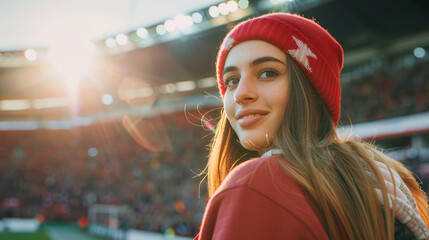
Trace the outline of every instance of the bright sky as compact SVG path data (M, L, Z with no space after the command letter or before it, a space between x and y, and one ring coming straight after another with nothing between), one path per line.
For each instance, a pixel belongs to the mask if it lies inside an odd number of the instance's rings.
M22 50L28 48L48 47L53 43L71 37L76 37L93 40L98 40L116 34L129 32L141 26L148 26L175 16L210 6L222 2L221 0L0 0L0 51L11 50Z

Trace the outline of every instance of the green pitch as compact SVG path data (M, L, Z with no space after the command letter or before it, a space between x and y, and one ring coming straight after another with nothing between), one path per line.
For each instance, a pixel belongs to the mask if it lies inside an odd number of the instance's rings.
M79 228L76 223L71 222L69 223L61 223L49 222L41 225L40 231L33 233L22 233L4 232L0 232L0 240L102 240L103 238L98 237L90 235L89 233Z
M16 233L4 232L0 232L0 240L52 240L45 232L27 233Z

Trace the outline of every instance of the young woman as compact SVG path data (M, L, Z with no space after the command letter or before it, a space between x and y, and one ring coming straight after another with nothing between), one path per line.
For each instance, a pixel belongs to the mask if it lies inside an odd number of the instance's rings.
M327 31L311 20L293 14L278 13L266 15L246 21L236 26L225 38L219 51L216 65L219 88L225 105L213 139L207 167L209 200L202 222L200 233L195 239L385 239L429 239L428 222L428 208L426 197L410 172L401 164L378 151L371 145L355 139L342 139L335 132L340 113L340 73L343 62L343 52L341 47Z

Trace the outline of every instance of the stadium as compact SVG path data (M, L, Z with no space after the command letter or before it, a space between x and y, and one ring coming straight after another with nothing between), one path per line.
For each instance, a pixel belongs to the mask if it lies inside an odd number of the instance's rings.
M341 75L342 97L340 122L337 130L340 134L363 139L374 143L413 172L425 192L429 192L429 56L426 52L429 47L429 6L423 1L262 0L244 0L188 2L187 8L174 8L178 1L163 1L155 7L151 1L115 1L127 5L124 16L135 20L143 8L159 14L154 20L129 24L122 30L115 30L91 40L81 38L80 31L85 32L86 22L69 31L69 35L54 44L29 43L18 47L0 43L0 239L191 239L198 234L207 201L207 190L203 172L207 162L209 146L222 104L217 85L215 66L217 50L227 32L240 21L271 12L291 12L315 19L331 33L344 49L344 67ZM3 0L0 8L0 28L6 26L13 30L1 34L13 36L24 30L15 27L8 14L32 8L34 3L23 1L19 4ZM73 2L40 1L51 15L46 17L48 22L61 21L61 14ZM83 1L76 1L77 9L87 7ZM99 13L104 11L103 1L98 1ZM86 14L77 10L75 17ZM32 22L29 17L20 22Z

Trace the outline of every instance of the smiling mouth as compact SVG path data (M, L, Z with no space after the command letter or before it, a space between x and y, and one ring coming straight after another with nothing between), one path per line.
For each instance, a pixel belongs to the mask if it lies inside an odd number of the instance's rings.
M243 119L256 117L254 116L264 116L267 114L250 114L252 115L247 115L242 117L239 119L237 120Z
M238 119L237 118L237 123L243 128L251 127L257 123L264 118L267 114L250 114L252 115L247 115L243 116Z
M245 110L240 110L235 116L237 120L239 120L245 118L250 118L260 116L264 116L268 114L269 112L265 110L257 109L247 109Z

